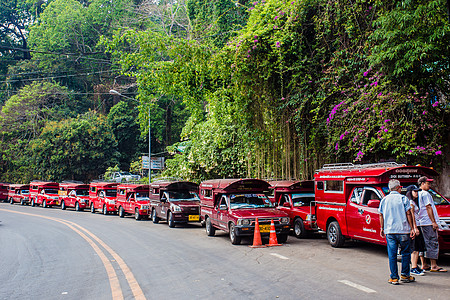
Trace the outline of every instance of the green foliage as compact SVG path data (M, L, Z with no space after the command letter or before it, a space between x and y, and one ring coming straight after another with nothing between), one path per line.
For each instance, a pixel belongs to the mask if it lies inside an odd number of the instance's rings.
M71 179L80 180L88 182L97 178L109 166L117 164L118 153L117 150L117 142L106 118L93 112L89 112L74 119L69 119L58 122L49 122L43 130L41 135L31 143L32 158L36 177L42 179L60 181L66 179Z

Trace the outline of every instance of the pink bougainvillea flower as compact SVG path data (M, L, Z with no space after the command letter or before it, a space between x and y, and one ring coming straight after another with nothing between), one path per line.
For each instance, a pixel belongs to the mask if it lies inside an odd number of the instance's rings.
M431 105L434 107L438 106L439 102L436 102Z
M389 119L387 119L383 121L386 123L392 121Z
M279 48L280 46L280 42L278 40L276 43L276 47Z
M275 15L274 20L277 20L278 18L278 16L276 16Z
M382 92L381 91L378 95L378 96L382 96Z
M339 148L339 143L337 142L335 146L335 150L338 150Z
M442 155L442 151L440 150L439 150L435 152L435 155Z
M427 111L423 111L422 115L423 113L423 115L427 114Z
M368 71L367 71L363 73L363 75L365 78L368 74Z

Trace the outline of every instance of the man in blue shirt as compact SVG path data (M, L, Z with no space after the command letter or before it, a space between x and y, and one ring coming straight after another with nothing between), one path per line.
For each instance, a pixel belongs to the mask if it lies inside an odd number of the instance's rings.
M407 197L401 194L402 187L398 180L394 179L389 181L388 185L390 193L381 200L378 211L380 215L380 233L381 237L386 238L389 261L389 265L391 274L388 282L395 285L399 284L398 268L397 263L397 251L399 244L401 249L402 261L401 280L404 282L412 282L416 279L410 275L410 259L411 255L410 248L410 238L414 238L415 234L415 225L412 220L410 203Z

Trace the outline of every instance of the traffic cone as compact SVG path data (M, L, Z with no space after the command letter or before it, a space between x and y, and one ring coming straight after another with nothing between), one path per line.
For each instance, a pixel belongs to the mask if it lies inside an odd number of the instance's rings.
M262 244L262 243L260 231L258 218L256 218L255 225L253 243L253 245L248 247L255 248L263 248L267 246Z
M270 247L275 246L282 246L282 244L278 244L276 234L274 223L273 219L271 222L270 235L270 237L268 246Z

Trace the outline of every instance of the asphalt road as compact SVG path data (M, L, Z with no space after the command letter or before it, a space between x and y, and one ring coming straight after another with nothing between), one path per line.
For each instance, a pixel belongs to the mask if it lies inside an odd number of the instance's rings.
M205 230L198 224L170 229L166 223L154 224L150 221L136 221L131 217L122 219L114 215L92 214L88 212L63 211L58 208L49 209L0 203L0 299L362 299L450 299L450 273L441 274L431 273L416 278L417 282L392 286L387 283L389 273L387 256L385 247L358 242L348 242L345 248L331 248L323 237L300 239L290 236L287 243L280 247L257 249L249 248L250 240L244 240L241 246L232 246L226 233L217 232L215 237L206 236ZM450 270L450 256L446 255L440 259L440 265Z

